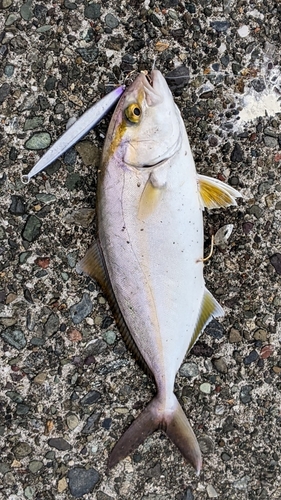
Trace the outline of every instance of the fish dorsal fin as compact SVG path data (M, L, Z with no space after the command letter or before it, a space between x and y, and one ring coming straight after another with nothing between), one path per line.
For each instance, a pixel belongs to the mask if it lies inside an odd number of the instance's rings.
M224 311L220 305L209 291L205 287L203 298L199 315L195 329L188 348L188 352L190 350L198 338L201 332L214 317L219 317L224 316Z
M136 344L127 326L123 316L117 303L107 270L102 250L98 242L95 240L91 247L89 248L84 257L76 266L76 271L80 274L84 273L93 279L98 282L104 293L110 306L118 328L121 334L126 346L136 359L140 366L146 374L152 376L151 372L147 365Z
M210 178L210 177L198 174L197 179L199 190L200 203L202 208L207 207L205 208L211 209L225 207L232 205L237 205L235 198L242 197L241 193L235 189L221 181L217 179Z

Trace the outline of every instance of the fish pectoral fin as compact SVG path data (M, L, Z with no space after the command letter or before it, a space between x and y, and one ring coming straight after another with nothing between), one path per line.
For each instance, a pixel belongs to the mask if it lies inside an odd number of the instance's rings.
M152 374L138 348L128 328L118 304L111 284L102 250L98 241L95 241L87 251L84 257L76 266L76 271L80 274L85 274L98 282L109 304L113 314L118 328L121 334L125 344L128 349L132 354L144 372L153 378Z
M147 181L142 193L139 204L138 213L138 217L141 221L145 219L154 212L161 198L163 188L156 186L154 186L149 178Z
M163 430L170 439L178 448L184 457L195 469L198 475L202 465L202 459L199 444L184 412L175 396L174 397L174 404L172 410L167 413L163 410L164 406L157 394L148 405L129 427L124 433L114 447L109 457L108 464L108 469L112 468L121 460L130 454L152 433L158 429Z
M202 208L207 207L205 208L211 209L225 207L232 205L237 205L235 198L242 197L241 193L232 187L217 179L210 178L210 177L198 174L197 179L199 190L200 203Z
M205 288L202 302L199 315L196 326L189 345L188 352L192 347L198 338L203 329L205 328L212 319L216 317L220 317L224 316L224 311L220 305L209 291Z

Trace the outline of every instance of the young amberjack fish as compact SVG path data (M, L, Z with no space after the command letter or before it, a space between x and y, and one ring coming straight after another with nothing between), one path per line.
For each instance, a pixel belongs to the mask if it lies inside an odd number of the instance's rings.
M163 430L197 472L201 469L202 461L199 445L186 416L173 391L175 376L187 352L191 348L203 329L213 317L222 316L224 311L205 286L203 275L203 225L202 212L205 208L225 207L236 204L235 198L241 196L239 192L218 180L197 174L184 124L164 77L158 70L153 70L148 78L141 73L120 99L111 121L105 142L98 188L98 237L78 266L78 271L83 272L97 280L106 294L125 342L147 372L153 375L158 393L125 432L115 446L109 458L109 469L127 456L155 430Z

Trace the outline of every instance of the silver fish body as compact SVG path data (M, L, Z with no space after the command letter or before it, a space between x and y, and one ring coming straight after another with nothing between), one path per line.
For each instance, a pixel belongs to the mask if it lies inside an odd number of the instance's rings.
M105 289L117 313L119 324L124 324L127 338L131 336L134 352L139 354L142 362L153 375L157 388L157 395L131 425L115 446L109 459L109 467L113 466L143 441L147 435L159 428L163 429L199 473L202 461L199 446L186 417L173 392L175 376L187 351L193 344L206 324L214 317L223 315L223 310L206 288L203 276L203 226L202 211L204 207L225 206L236 203L234 198L241 195L232 188L218 181L197 175L184 124L164 78L158 70L151 72L150 83L142 73L122 96L112 118L105 143L99 183L98 202L98 240L80 264L80 269L98 280Z

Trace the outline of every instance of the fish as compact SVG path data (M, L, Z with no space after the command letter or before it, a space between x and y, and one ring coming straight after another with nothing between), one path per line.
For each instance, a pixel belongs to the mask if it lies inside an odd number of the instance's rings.
M207 324L215 317L223 316L223 309L206 287L203 275L204 255L203 210L237 205L236 198L242 196L237 190L223 182L197 173L183 119L164 77L159 70L153 69L150 74L140 73L123 94L115 110L106 135L98 181L97 217L98 227L97 236L83 259L77 264L77 271L91 277L100 284L109 303L121 333L126 344L146 373L152 374L158 392L118 440L110 454L108 461L108 470L134 451L150 434L159 429L165 433L199 475L202 465L202 458L198 442L190 424L174 392L175 377L186 354L191 348Z

